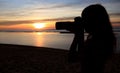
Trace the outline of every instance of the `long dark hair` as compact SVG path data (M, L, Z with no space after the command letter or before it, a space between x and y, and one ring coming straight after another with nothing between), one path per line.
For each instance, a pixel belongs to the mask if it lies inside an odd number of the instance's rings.
M95 5L91 5L87 7L83 10L82 15L83 22L86 32L92 35L93 36L95 36L103 39L112 41L113 42L114 41L115 43L115 38L112 28L108 13L107 12L106 10L102 5L98 4L93 4Z

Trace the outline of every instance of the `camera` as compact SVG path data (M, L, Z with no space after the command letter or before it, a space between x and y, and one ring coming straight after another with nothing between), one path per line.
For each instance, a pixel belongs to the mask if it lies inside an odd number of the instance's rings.
M56 28L57 30L68 29L72 29L73 25L74 27L74 22L56 22Z
M56 30L65 30L63 29L70 31L71 32L75 32L79 30L80 28L81 27L82 27L81 21L82 23L82 18L80 17L75 17L74 20L74 22L68 22L70 21L66 22L56 22Z

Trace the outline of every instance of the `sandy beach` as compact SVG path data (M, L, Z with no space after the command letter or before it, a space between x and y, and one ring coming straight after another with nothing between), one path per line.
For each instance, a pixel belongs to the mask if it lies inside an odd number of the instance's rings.
M68 59L68 52L67 50L63 50L52 48L40 47L26 46L16 45L0 44L0 73L80 73L80 62L74 63L69 63L67 59ZM120 54L116 53L118 54L113 55L112 59L109 60L106 65L105 72L106 73L120 73Z

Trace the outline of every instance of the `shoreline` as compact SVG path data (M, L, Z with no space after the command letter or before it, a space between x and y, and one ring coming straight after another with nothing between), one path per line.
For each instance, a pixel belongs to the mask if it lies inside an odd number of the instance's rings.
M53 48L41 47L28 46L20 45L4 44L0 44L0 67L1 71L0 72L3 73L80 73L80 62L72 63L68 63L68 59L67 61L68 55L68 50L57 49ZM106 73L108 72L109 73L118 73L120 72L119 67L120 69L120 54L116 54L112 57L111 61L110 59L106 65L106 70L105 68Z
M15 48L20 47L19 50L20 48L29 49L27 48L36 49L44 49L49 50L47 49L55 50L68 51L68 50L57 48L44 47L39 47L35 46L25 45L13 44L4 44L0 43L0 47L15 47L13 48L17 47Z

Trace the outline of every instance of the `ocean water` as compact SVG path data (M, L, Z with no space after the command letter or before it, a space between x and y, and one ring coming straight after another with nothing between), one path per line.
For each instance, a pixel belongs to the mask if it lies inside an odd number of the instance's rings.
M33 46L42 47L46 47L55 48L69 50L71 44L74 36L73 34L64 34L66 33L61 34L58 32L0 32L0 43L3 44L11 44L24 45ZM120 52L120 32L116 32L115 34L117 39L117 47L116 52Z
M50 33L46 32L0 32L0 43L5 44L11 44L26 45L32 46L43 47L48 47L55 48L64 49L68 50L72 42L73 38L74 35L72 34L61 34L57 32L48 32Z

